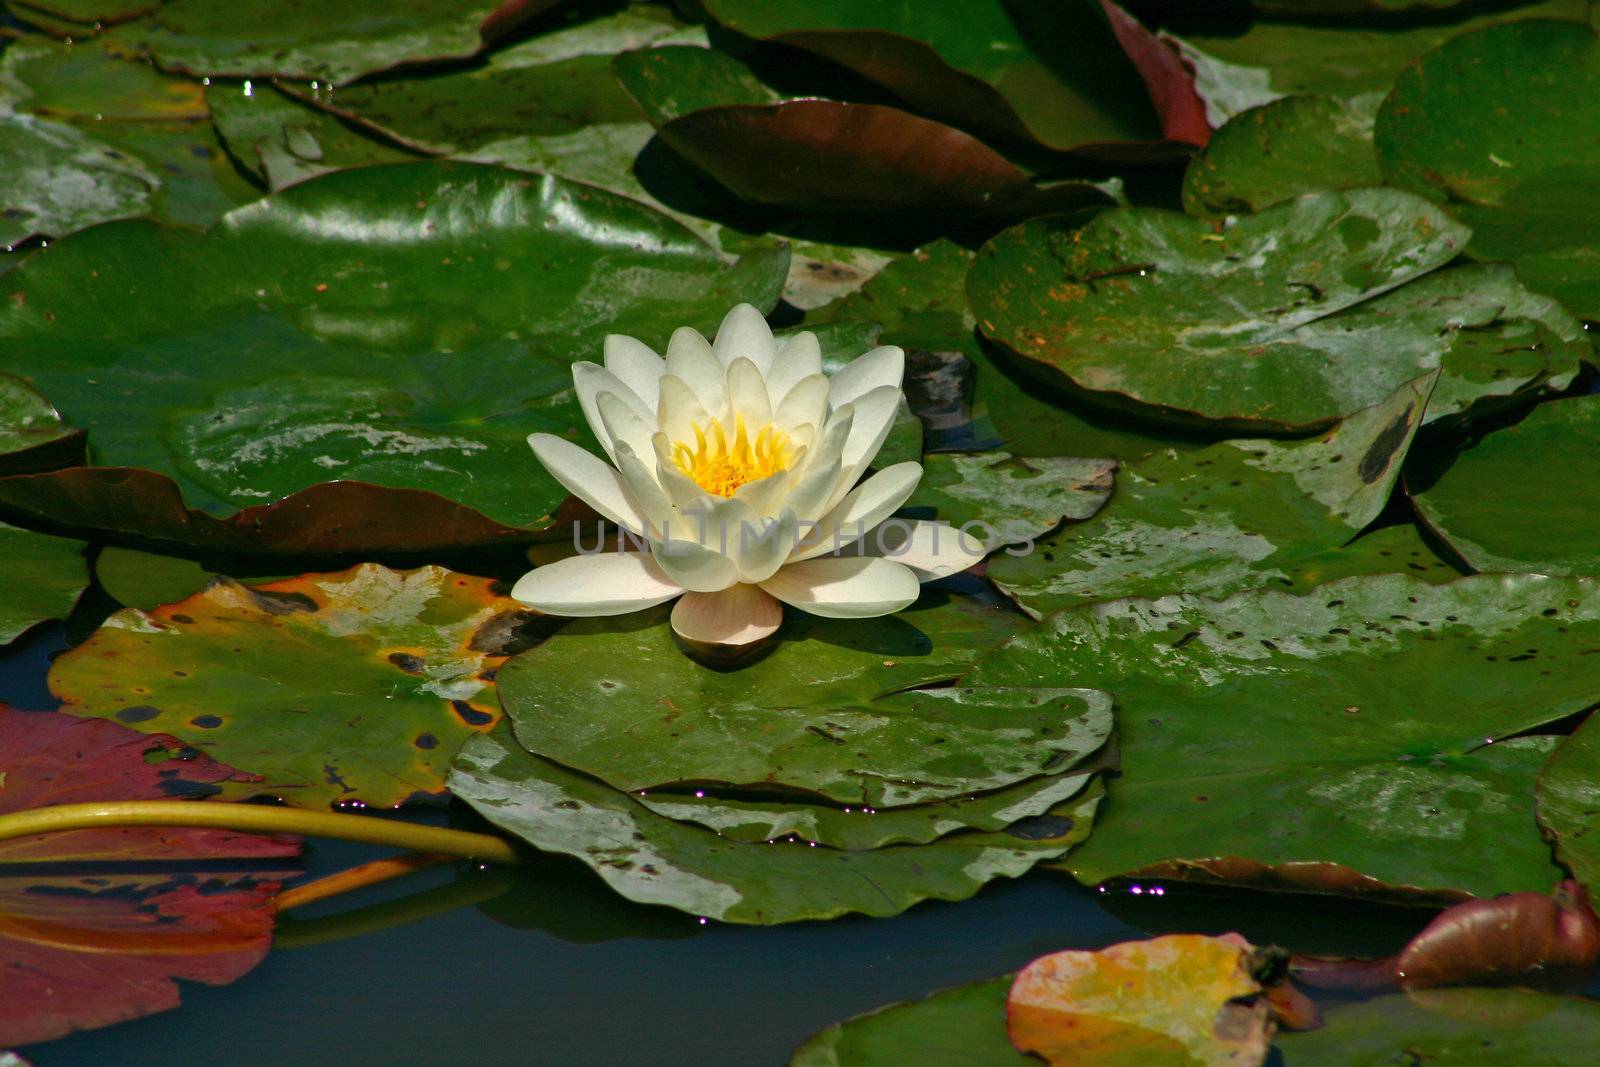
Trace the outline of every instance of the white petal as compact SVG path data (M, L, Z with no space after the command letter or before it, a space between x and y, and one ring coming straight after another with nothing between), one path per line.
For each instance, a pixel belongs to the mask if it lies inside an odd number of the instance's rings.
M611 372L592 362L580 361L572 365L574 388L586 421L609 455L612 449L598 414L595 397L601 392L613 392L641 419L648 422L654 419L654 412L629 388Z
M635 552L618 553L607 552L571 557L534 569L518 580L511 593L513 599L547 614L582 617L616 615L644 609L664 602L683 592L682 588L669 580L648 554Z
M699 398L703 406L709 411L715 412L721 409L724 398L723 384L724 368L707 341L696 331L688 327L682 327L675 331L669 344L665 362L666 372L681 378Z
M536 433L529 436L528 441L536 456L553 478L604 517L621 526L640 534L646 529L646 518L634 500L630 497L618 472L597 457L562 438L547 433Z
M831 379L830 403L835 409L854 401L875 389L890 385L897 390L901 389L904 370L904 351L896 346L882 346L866 353L839 370Z
M854 408L847 408L830 417L802 467L797 467L799 474L785 502L785 506L792 509L803 522L812 522L820 516L835 493L842 471L842 453L853 424Z
M748 646L771 636L782 623L782 610L778 601L757 586L740 584L716 593L688 592L674 606L671 618L672 627L680 637L694 645L741 647Z
M640 419L631 407L614 393L602 390L595 398L596 412L604 432L600 439L614 460L618 460L621 447L625 445L633 450L636 455L648 455L652 450L651 441L655 432L653 424Z
M767 580L789 559L797 539L798 521L793 511L785 510L777 516L757 521L742 529L738 557L738 565L741 582L758 583Z
M767 373L768 384L773 396L780 398L799 381L812 375L822 373L821 348L815 334L809 331L802 331L777 340L775 360Z
M883 386L869 392L848 406L855 411L850 434L844 445L841 457L841 477L824 510L831 510L849 492L881 448L891 429L902 397L900 388Z
M727 425L730 437L734 431L735 419L742 416L749 434L753 435L772 422L772 406L765 379L754 363L743 357L737 357L728 365L725 382L728 417Z
M656 459L655 473L657 482L675 507L682 510L706 510L711 506L712 496L690 478L678 467L671 454L671 445L666 434L657 432L652 439L652 449Z
M760 586L783 602L815 615L837 618L875 617L892 613L910 605L917 599L920 587L916 577L908 568L885 559L872 557L825 557L786 565Z
M653 528L651 533L658 533L671 524L677 513L659 484L650 466L624 442L618 445L617 452L618 472L629 494Z
M981 538L944 523L912 520L891 519L870 532L852 547L863 555L882 556L909 568L923 581L930 581L963 571L975 565L985 557L986 549Z
M814 530L808 531L792 557L796 562L836 551L854 542L876 527L902 506L915 490L922 475L922 466L915 462L904 462L878 471L845 496L843 500L820 520Z
M660 400L657 412L657 428L668 435L671 442L694 442L693 425L709 422L710 413L690 386L676 375L666 374L660 381Z
M775 359L776 347L770 328L759 311L749 304L739 304L730 310L719 327L712 347L722 365L726 366L741 357L751 360L764 375Z
M734 498L746 502L756 516L770 516L777 513L789 495L792 478L790 471L785 470L745 484L735 491Z
M674 539L651 543L652 556L667 577L687 590L702 592L718 592L738 582L738 568L736 562L729 556L690 540Z
M803 378L782 395L773 420L779 427L787 432L804 425L820 426L827 412L830 383L825 376L818 374Z
M659 380L666 371L666 363L653 349L632 337L618 334L605 336L603 347L604 367L613 374L652 411L656 406Z

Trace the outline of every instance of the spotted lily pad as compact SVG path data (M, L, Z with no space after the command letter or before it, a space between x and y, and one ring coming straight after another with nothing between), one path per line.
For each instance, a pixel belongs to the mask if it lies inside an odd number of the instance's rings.
M266 778L256 790L305 806L354 801L390 808L416 795L439 794L450 758L466 738L490 728L501 717L492 679L506 657L542 639L550 627L498 592L496 583L434 567L402 572L366 563L343 573L305 576L251 587L220 577L191 598L147 612L129 609L116 613L88 640L55 660L49 683L72 714L107 718L148 731L160 731Z
M1559 457L1593 455L1600 442L1600 397L1584 396L1538 405L1516 424L1496 429L1458 451L1450 442L1440 442L1420 452L1407 472L1407 484L1422 519L1458 556L1476 570L1600 575L1600 546L1593 532L1599 492L1591 479L1577 476Z
M578 438L583 421L570 388L570 362L598 357L603 334L622 331L661 347L674 327L688 324L710 332L733 302L772 307L785 277L786 250L767 245L733 263L678 225L634 202L589 187L486 166L433 162L334 173L236 210L205 235L138 222L107 226L58 242L0 280L0 368L32 380L73 423L88 430L96 468L5 481L0 502L59 523L154 541L232 551L400 551L524 539L567 495L528 455L524 437L535 429Z
M929 455L924 462L924 476L907 507L933 507L940 521L949 523L953 533L970 525L971 535L991 547L1029 543L1065 521L1084 521L1100 510L1111 495L1116 462L1112 460L1057 457L1017 457L1005 452Z
M1436 197L1473 229L1472 252L1488 259L1510 259L1529 288L1558 298L1573 311L1588 318L1600 317L1600 226L1591 207L1600 191L1600 146L1589 133L1600 124L1600 41L1588 22L1525 20L1465 34L1444 44L1402 74L1378 116L1375 139L1384 174L1389 183Z
M1089 883L1132 871L1359 891L1380 889L1480 895L1547 888L1560 878L1532 818L1533 780L1557 737L1537 736L1505 740L1593 705L1600 696L1600 667L1588 653L1600 638L1600 582L1528 575L1470 577L1439 586L1406 575L1348 578L1303 596L1253 591L1216 601L1190 595L1120 600L1063 612L991 654L963 679L966 684L1005 685L1024 678L1100 686L1116 694L1123 775L1114 781L1105 818L1086 849L1067 862L1074 874ZM1478 843L1494 842L1494 863L1484 863Z
M1233 440L1192 452L1161 452L1122 468L1113 502L1089 520L1066 527L1019 554L999 553L990 560L988 573L1000 588L1036 617L1089 601L1182 591L1216 596L1273 583L1291 585L1338 566L1339 549L1382 511L1423 414L1432 384L1426 377L1402 387L1391 399L1350 417L1324 436L1303 441Z
M1076 387L1161 417L1293 430L1313 429L1381 400L1404 382L1438 366L1444 375L1427 417L1437 419L1519 392L1566 385L1591 349L1576 320L1549 300L1525 291L1508 270L1475 267L1423 276L1458 255L1469 232L1439 209L1416 195L1382 189L1313 194L1251 215L1211 223L1158 209L1124 208L1101 212L1083 225L1057 219L1034 220L1004 232L983 246L967 284L982 332L1019 355L1055 369Z
M907 1063L959 1062L966 1067L1030 1067L1039 1061L1016 1051L1009 1042L1004 1024L1006 1003L1012 975L938 992L922 1000L888 1006L826 1028L807 1040L792 1056L788 1067L895 1067Z
M11 641L41 622L64 617L70 612L89 582L88 566L83 554L85 545L81 542L0 524L0 646Z
M524 751L503 730L474 739L458 754L448 782L450 790L491 822L541 850L573 855L593 868L613 889L636 902L660 904L727 922L767 924L830 918L853 912L887 917L925 899L964 900L992 879L1019 876L1041 860L1062 855L1088 833L1098 794L1060 805L1045 822L1049 836L1040 836L1026 823L1013 833L960 832L921 846L903 845L865 851L839 851L797 842L750 843L726 840L712 831L660 817L607 785Z
M131 157L69 125L0 108L0 226L0 245L9 248L31 237L64 235L108 220L128 218L147 213L161 179L146 163Z

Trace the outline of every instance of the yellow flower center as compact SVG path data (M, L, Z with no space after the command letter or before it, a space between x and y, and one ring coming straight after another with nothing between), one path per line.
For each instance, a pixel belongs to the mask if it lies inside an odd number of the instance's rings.
M741 486L787 469L794 458L794 451L788 434L770 422L750 439L742 415L736 419L734 439L730 442L721 422L714 419L705 424L692 424L695 439L693 443L675 442L672 451L674 461L681 471L709 493L730 498Z

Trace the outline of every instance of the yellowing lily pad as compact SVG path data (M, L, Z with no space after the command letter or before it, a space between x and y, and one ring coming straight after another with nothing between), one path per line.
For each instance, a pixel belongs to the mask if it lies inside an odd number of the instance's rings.
M501 718L493 678L506 657L544 638L551 625L501 594L495 582L434 567L402 572L367 563L342 573L305 576L251 587L221 577L190 598L146 612L130 609L116 613L90 638L55 661L49 684L72 714L108 718L139 729L169 734L225 762L249 767L266 780L249 791L273 794L303 806L356 801L375 807L393 807L414 796L439 794L450 758L466 738L489 729Z

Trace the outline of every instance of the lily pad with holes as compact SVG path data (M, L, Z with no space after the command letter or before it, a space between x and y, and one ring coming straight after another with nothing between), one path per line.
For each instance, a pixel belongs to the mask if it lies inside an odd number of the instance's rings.
M1516 423L1492 431L1461 449L1444 440L1421 450L1407 470L1407 484L1422 520L1463 560L1477 571L1600 575L1600 542L1595 538L1594 519L1600 504L1600 491L1589 478L1578 476L1564 458L1594 455L1600 444L1600 396L1583 396L1541 404Z
M1006 1003L1013 977L1009 975L938 992L918 1001L895 1004L835 1024L815 1034L793 1053L788 1067L892 1067L909 1062L936 1063L942 1059L972 1067L1032 1067L1040 1061L1017 1051L1010 1043L1005 1026Z
M372 807L393 807L413 797L439 794L450 758L466 738L491 728L500 716L493 675L507 657L541 640L554 625L527 612L499 592L497 583L431 566L406 572L365 564L339 574L307 575L251 588L221 577L188 599L145 612L129 609L113 614L92 637L55 661L48 681L67 711L171 735L227 762L247 766L266 780L243 791L270 794L304 807L357 801Z
M0 647L40 623L65 617L72 609L89 582L88 566L83 554L85 545L81 542L0 524Z
M1544 891L1561 877L1533 820L1533 779L1559 737L1511 737L1561 719L1600 700L1600 664L1588 653L1600 638L1600 582L1528 575L1470 577L1443 586L1399 575L1349 578L1301 596L1269 591L1243 593L1218 601L1192 595L1114 601L1063 612L991 654L963 679L964 684L1003 685L1046 676L1056 684L1094 684L1115 693L1123 775L1113 783L1105 817L1086 849L1067 863L1086 883L1137 872L1347 891L1485 895L1520 890ZM1494 841L1495 863L1485 865L1477 843Z
M1466 267L1429 275L1463 249L1469 232L1434 205L1410 193L1381 189L1313 194L1251 215L1210 222L1158 209L1126 208L1101 212L1083 224L1057 219L1036 219L1001 233L982 248L968 280L969 295L982 332L1014 352L1054 370L1074 387L1151 416L1286 430L1311 430L1381 400L1404 382L1437 367L1444 372L1427 417L1434 420L1568 383L1592 350L1577 321L1549 299L1527 292L1506 268Z
M233 211L207 235L140 222L101 227L55 244L0 280L0 368L32 381L92 442L93 468L5 481L0 503L45 520L149 541L239 552L416 551L525 538L567 495L528 454L525 437L536 430L582 439L587 432L570 386L570 362L598 357L604 333L623 331L661 348L674 328L688 323L709 333L734 302L773 307L786 274L785 249L766 245L733 263L675 223L637 203L585 186L487 166L434 162L333 173Z
M1385 178L1392 184L1437 198L1473 230L1472 252L1487 259L1510 259L1528 288L1560 299L1573 313L1600 318L1600 224L1592 208L1600 189L1600 146L1590 132L1600 123L1600 38L1586 21L1526 20L1482 30L1450 40L1402 74L1378 116L1375 139Z
M1314 584L1315 574L1338 568L1339 549L1378 515L1385 505L1428 402L1432 381L1425 377L1403 387L1385 402L1353 415L1322 437L1299 441L1231 440L1192 452L1164 451L1121 468L1112 501L1093 517L1042 539L1024 553L1002 552L990 559L988 575L1035 618L1082 603L1124 596L1187 592L1217 596L1266 585Z
M710 830L660 817L611 787L524 751L503 730L474 739L457 755L449 780L450 791L491 822L542 851L571 854L588 865L616 891L637 902L659 904L732 923L769 924L831 918L857 911L872 916L895 915L923 899L964 900L992 879L1019 876L1040 861L1062 855L1088 835L1099 791L1056 807L1045 819L1017 826L1014 833L960 832L921 846L905 845L851 853L798 842L751 843L727 840Z

